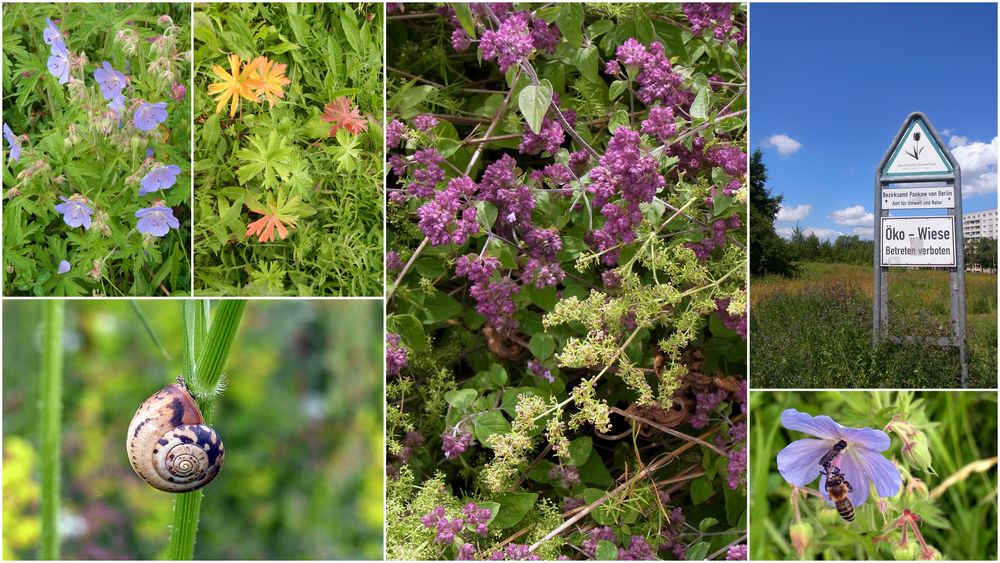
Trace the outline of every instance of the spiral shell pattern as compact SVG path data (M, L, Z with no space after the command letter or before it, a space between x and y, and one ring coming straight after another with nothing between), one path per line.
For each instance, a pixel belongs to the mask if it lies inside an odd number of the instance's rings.
M129 427L126 444L130 463L137 474L155 488L174 493L186 492L200 488L215 478L224 463L224 447L221 439L214 429L204 424L205 420L180 378L179 383L169 385L148 398L138 409Z

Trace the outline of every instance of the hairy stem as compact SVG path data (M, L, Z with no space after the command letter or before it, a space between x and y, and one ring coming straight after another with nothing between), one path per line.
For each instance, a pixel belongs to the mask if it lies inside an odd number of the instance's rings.
M57 521L60 503L60 467L61 421L62 407L61 402L63 355L62 344L62 332L64 320L64 300L45 300L44 309L44 335L42 365L40 385L41 406L40 415L41 444L40 450L41 488L41 535L40 558L47 560L59 559L60 548Z
M224 365L246 306L245 300L226 300L219 303L210 322L209 301L187 300L182 306L185 329L184 367L189 387L205 417L207 423L211 423L215 399L221 389L219 383ZM177 495L175 499L170 539L167 558L171 560L189 560L193 558L198 528L203 492L199 490Z

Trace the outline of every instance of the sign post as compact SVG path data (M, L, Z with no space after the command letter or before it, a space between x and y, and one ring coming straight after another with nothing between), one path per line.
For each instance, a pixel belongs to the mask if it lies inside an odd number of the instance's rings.
M927 339L930 344L945 347L958 347L960 356L962 387L968 385L968 371L966 351L966 307L964 251L960 166L926 116L919 111L908 116L879 164L876 174L874 201L875 205L873 319L873 345L877 345L883 338L897 340L888 335L888 271L890 267L936 267L948 269L951 307L951 335L946 337ZM889 211L896 209L933 209L947 209L947 216L903 217L889 217ZM903 337L905 341L915 337Z

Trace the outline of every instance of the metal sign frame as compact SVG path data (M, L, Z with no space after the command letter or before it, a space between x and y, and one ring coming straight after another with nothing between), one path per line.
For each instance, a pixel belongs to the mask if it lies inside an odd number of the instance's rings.
M881 219L888 216L889 211L882 206L882 191L892 184L909 184L942 183L954 189L954 207L948 209L948 216L952 217L955 225L955 267L948 267L951 309L951 337L927 338L927 343L938 346L958 348L961 362L961 383L964 388L968 385L968 371L966 347L966 306L963 217L960 166L929 119L921 112L912 112L905 120L879 163L875 176L874 204L876 223L874 238L873 272L874 278L873 305L873 347L883 339L915 341L915 337L892 338L888 334L888 267L881 264L882 236ZM894 158L913 125L918 119L932 137L952 170L947 173L916 173L912 175L884 174L887 164Z

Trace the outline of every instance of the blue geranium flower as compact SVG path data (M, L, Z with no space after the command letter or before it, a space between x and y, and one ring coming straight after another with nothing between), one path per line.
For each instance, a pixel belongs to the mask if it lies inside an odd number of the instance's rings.
M179 228L179 221L174 217L172 209L161 204L161 202L158 202L149 207L141 209L134 214L139 220L137 223L137 230L142 233L151 235L157 237L161 237L167 234L171 228L175 229Z
M143 196L156 191L170 188L176 183L177 177L181 171L180 167L173 165L166 165L154 169L144 176L140 182L139 196Z
M813 416L789 408L781 414L781 423L786 428L815 436L820 439L802 439L794 441L779 452L777 456L778 471L787 482L798 487L805 487L821 475L820 459L840 440L847 442L847 447L832 461L832 466L838 467L853 489L848 496L855 507L861 506L869 496L869 482L873 484L879 497L890 497L897 494L901 485L901 475L894 463L883 457L882 453L888 449L891 443L889 436L882 431L870 428L850 428L841 425L828 416ZM821 479L819 490L825 499L830 502L825 488L825 474Z
M71 264L66 260L61 260L58 266L57 273L61 275L67 273L71 268Z
M43 39L46 44L53 45L63 42L63 37L60 29L53 23L51 19L46 18L46 27L43 32Z
M102 96L106 100L114 100L122 96L122 91L126 85L126 79L125 75L115 69L105 60L102 67L95 69L94 74L94 78L98 82Z
M48 58L47 67L50 73L59 80L59 84L65 84L69 81L70 69L70 60L69 53L65 45L61 40L52 45L51 56Z
M134 124L136 128L142 131L149 131L167 119L166 102L161 102L157 103L144 103L137 108L134 114Z
M120 93L112 98L108 105L108 108L118 114L125 109L124 101L124 96Z
M4 136L10 147L10 157L15 161L19 161L20 151L21 148L20 141L7 124L4 122L2 127Z
M60 195L60 199L65 203L55 205L55 210L63 215L63 219L66 224L73 228L83 226L85 230L89 230L91 223L91 216L94 211L88 206L86 197L75 193L70 199Z

